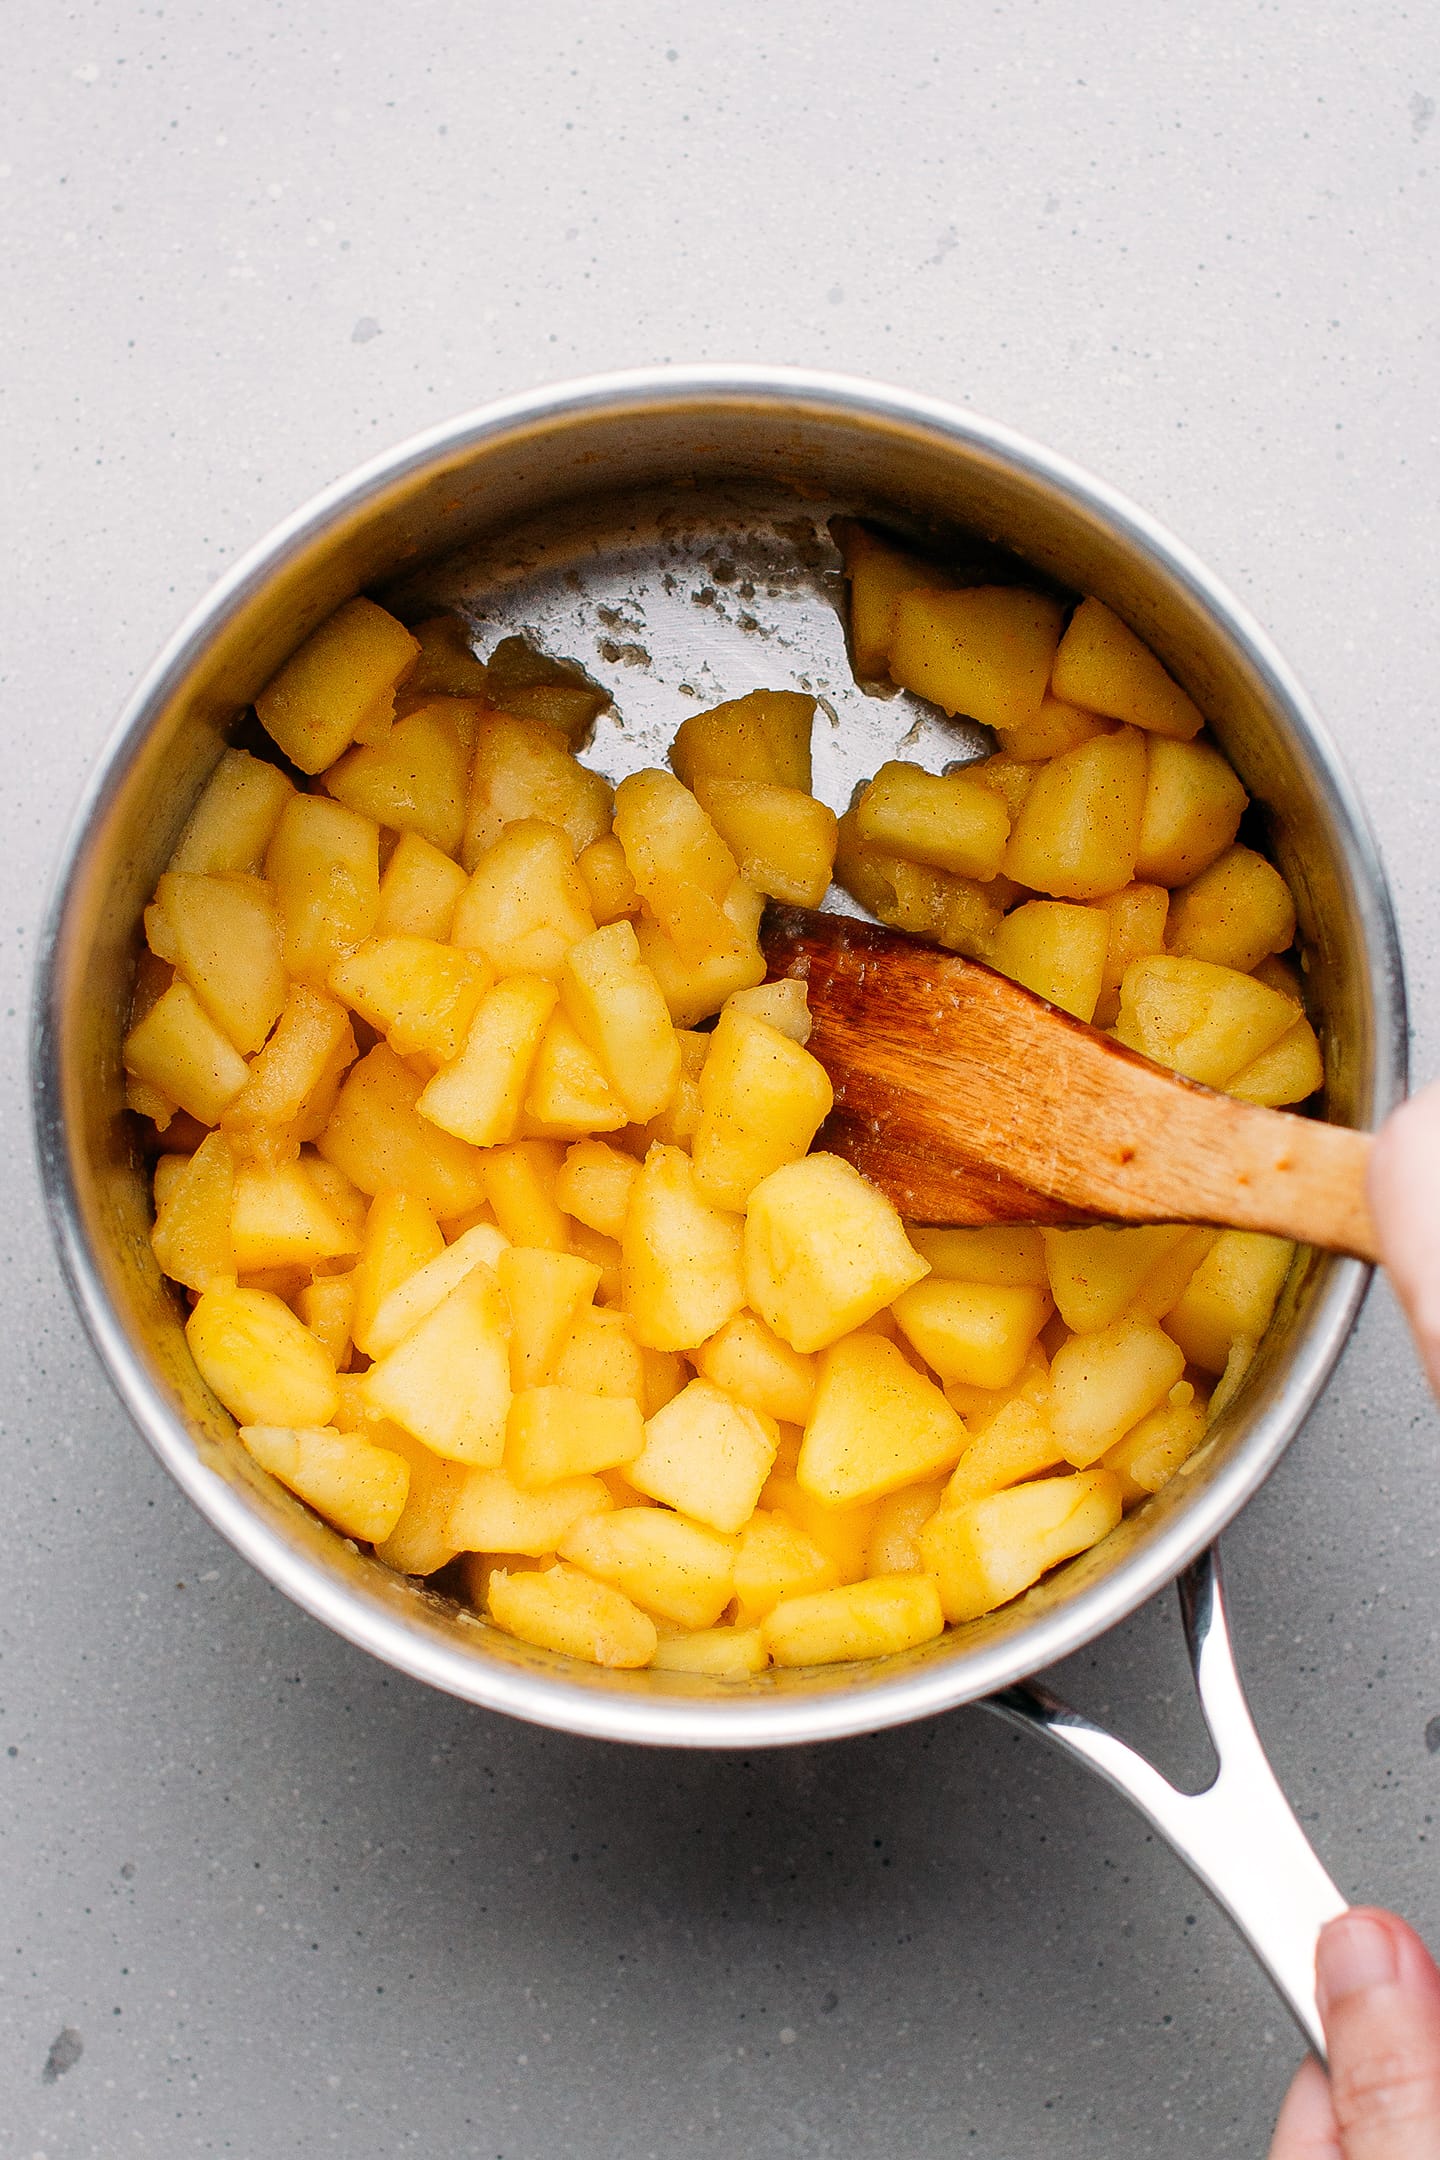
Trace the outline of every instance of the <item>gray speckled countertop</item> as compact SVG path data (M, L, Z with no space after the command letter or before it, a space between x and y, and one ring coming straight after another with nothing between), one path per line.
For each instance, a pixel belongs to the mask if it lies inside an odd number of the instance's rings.
M488 4L124 7L100 0L11 22L0 194L7 235L3 443L8 567L2 888L5 1384L0 1397L0 2150L21 2160L203 2155L668 2160L717 2155L1105 2160L1261 2152L1298 2041L1225 1924L1116 1798L976 1712L841 1747L744 1759L644 1755L525 1730L392 1676L299 1615L220 1544L153 1463L101 1378L57 1278L31 1171L24 1062L29 961L42 896L67 810L128 686L206 583L281 514L374 450L488 396L566 374L665 358L799 361L868 373L974 404L1101 471L1161 517L1241 593L1310 684L1361 781L1395 882L1416 1017L1416 1077L1434 1072L1437 510L1434 281L1440 53L1425 9L1222 0L1189 14L1149 0L951 4ZM1273 1758L1339 1882L1440 1932L1433 1821L1439 1811L1436 1420L1382 1287L1317 1415L1225 1542L1242 1656ZM1175 1614L1163 1599L1074 1663L1063 1684L1179 1766L1199 1756Z

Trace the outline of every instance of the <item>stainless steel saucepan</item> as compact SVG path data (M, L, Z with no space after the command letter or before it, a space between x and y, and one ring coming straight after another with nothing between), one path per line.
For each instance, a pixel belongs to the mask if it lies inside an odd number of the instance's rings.
M817 727L816 788L835 805L903 741L954 758L981 741L910 702L859 693L845 659L827 517L839 508L928 536L983 537L1117 608L1195 696L1259 806L1295 896L1326 1061L1326 1115L1373 1127L1403 1090L1405 1039L1400 959L1384 879L1362 810L1306 697L1259 629L1189 554L1135 507L1059 458L967 412L860 381L782 369L710 368L635 372L549 389L484 408L404 445L313 500L247 556L192 614L136 693L94 775L67 844L38 974L34 1076L40 1158L61 1254L79 1309L130 1413L177 1482L233 1545L306 1610L388 1663L471 1702L580 1734L654 1745L755 1748L863 1733L976 1701L1045 1735L1122 1789L1230 1913L1317 2047L1312 1955L1319 1925L1344 1905L1279 1792L1249 1718L1227 1636L1213 1541L1273 1467L1322 1389L1358 1311L1368 1271L1347 1259L1301 1254L1244 1388L1182 1473L1099 1546L999 1612L915 1651L867 1666L772 1672L739 1686L668 1673L586 1670L504 1637L416 1582L400 1579L312 1516L255 1468L190 1362L179 1301L152 1261L147 1184L122 1105L120 1050L144 907L194 799L258 689L316 621L361 588L411 607L459 606L482 643L523 628L614 690L590 757L612 776L659 759L683 712L761 686L811 689L826 709ZM1199 1693L1221 1768L1204 1795L1178 1794L1141 1758L1026 1679L1114 1625L1178 1575Z

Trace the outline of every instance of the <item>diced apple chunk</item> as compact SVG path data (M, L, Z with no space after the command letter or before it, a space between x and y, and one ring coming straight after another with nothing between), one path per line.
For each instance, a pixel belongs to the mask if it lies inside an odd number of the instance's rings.
M900 1331L944 1382L956 1381L991 1390L1006 1387L1019 1374L1031 1346L1052 1311L1049 1297L1038 1288L968 1283L931 1277L904 1291L891 1308Z
M352 1435L325 1428L295 1428L250 1424L239 1427L239 1437L255 1461L328 1520L344 1536L379 1544L389 1537L402 1515L410 1481L409 1465L398 1454Z
M929 1263L935 1278L992 1285L1045 1287L1048 1283L1045 1241L1039 1228L1017 1227L939 1229L911 1226L907 1231L914 1249Z
M691 1354L699 1372L736 1401L777 1420L801 1426L807 1421L813 1404L817 1373L814 1359L796 1352L752 1313L740 1312Z
M779 1435L774 1420L733 1400L703 1377L688 1384L645 1423L643 1447L628 1464L625 1475L638 1490L721 1532L734 1533L751 1517L775 1458Z
M401 1425L435 1453L478 1467L500 1467L510 1396L508 1317L494 1271L479 1264L386 1355L363 1376L363 1392L375 1411Z
M1082 601L1072 616L1055 656L1051 685L1056 697L1164 736L1189 739L1199 732L1204 720L1198 708L1136 634L1105 604L1092 597Z
M267 1291L240 1287L203 1291L186 1325L187 1340L202 1378L238 1423L305 1427L325 1425L333 1415L338 1403L335 1369L327 1353L280 1298Z
M967 1442L966 1428L937 1386L914 1368L894 1344L873 1333L856 1333L831 1346L821 1357L815 1400L802 1443L796 1473L797 1483L830 1506L852 1506L952 1469Z
M689 717L680 724L671 746L670 763L683 784L693 789L701 776L751 780L809 791L811 786L810 746L816 699L800 692L759 690Z
M608 832L613 798L608 782L580 765L572 754L562 732L545 722L493 712L481 716L473 757L462 862L471 872L509 825L524 820L541 820L566 832L575 855Z
M1043 764L1017 815L1004 853L1003 870L1021 884L1060 899L1091 900L1119 891L1134 879L1145 797L1147 762L1144 735L1127 728L1091 740Z
M900 594L889 658L889 672L897 683L934 701L952 715L960 714L995 727L1016 727L1036 719L1045 695L1063 621L1061 605L1045 595L1011 586L976 586L948 592L920 589Z
M761 1637L774 1661L781 1666L809 1666L895 1654L916 1647L943 1633L944 1616L936 1583L930 1574L907 1573L870 1579L781 1601L761 1624Z
M723 1626L705 1630L684 1630L660 1637L651 1664L653 1670L689 1673L715 1679L742 1680L768 1667L769 1655L758 1627Z
M568 1150L556 1187L556 1201L566 1212L593 1230L616 1240L621 1237L632 1188L640 1167L633 1157L599 1139L580 1140Z
M486 1200L482 1158L479 1152L418 1113L416 1106L424 1084L385 1043L379 1045L349 1071L336 1106L317 1143L322 1155L342 1169L363 1192L374 1195L387 1188L406 1191L425 1201L442 1221L464 1214Z
M498 1629L534 1646L566 1654L603 1667L624 1669L645 1666L654 1655L657 1637L653 1621L621 1593L571 1567L557 1566L545 1570L518 1572L496 1569L489 1574L488 1615Z
M295 789L279 768L234 747L225 750L183 829L169 865L171 871L213 876L229 872L258 874L282 810Z
M962 770L936 775L903 760L885 763L856 800L854 825L859 839L880 851L960 875L986 880L998 873L1011 822L1002 799Z
M925 1571L919 1543L919 1533L940 1505L943 1485L938 1479L907 1486L885 1496L878 1502L866 1556L866 1575L872 1577Z
M1146 794L1136 867L1136 878L1167 887L1186 884L1207 868L1233 841L1249 797L1236 773L1215 746L1207 741L1183 741L1157 736L1151 740Z
M379 909L379 834L376 822L322 796L295 795L286 803L266 858L266 876L273 888L283 928L285 964L291 975L324 990L332 966L372 935Z
M702 776L694 782L695 795L737 863L739 876L762 893L791 905L819 907L830 884L836 850L838 825L834 812L803 790L755 780Z
M766 1323L794 1349L806 1353L818 1350L856 1328L929 1272L927 1264L914 1249L892 1204L842 1159L822 1152L811 1154L772 1173L751 1191L744 1229L744 1298Z
M680 1077L680 1052L660 984L643 959L635 928L625 919L595 930L568 948L560 984L565 1013L594 1055L632 1121L643 1124L668 1106Z
M696 1184L716 1206L742 1210L754 1189L770 1173L803 1157L833 1103L833 1090L822 1066L808 1051L768 1023L730 1007L723 1011L711 1037L699 1080L700 1117L692 1149Z
M1296 925L1295 906L1288 886L1278 870L1256 851L1235 844L1172 898L1166 937L1171 952L1247 972L1267 956L1285 951L1294 941Z
M614 1504L600 1479L590 1475L573 1475L549 1481L540 1489L525 1487L504 1468L469 1468L456 1492L449 1518L449 1534L457 1550L493 1552L541 1557L554 1552L561 1540L578 1521L608 1512Z
M408 936L373 938L340 960L331 971L328 985L334 994L382 1033L402 1059L422 1054L443 1065L459 1054L478 1004L493 981L491 968L481 957L426 938Z
M1215 1375L1224 1373L1232 1344L1238 1337L1256 1343L1266 1330L1296 1251L1290 1241L1258 1233L1229 1230L1221 1233L1195 1272L1180 1299L1165 1316L1165 1329L1189 1362Z
M1052 1567L1099 1542L1120 1520L1122 1510L1120 1481L1101 1468L1017 1485L964 1506L942 1508L921 1533L922 1553L937 1582L946 1620L955 1625L975 1619L1020 1595Z
M441 701L412 711L396 721L381 742L353 747L328 770L324 780L328 792L348 807L393 830L416 832L448 856L458 853L464 832L470 751Z
M1092 1020L1103 985L1110 935L1109 919L1099 908L1047 900L1024 902L1005 917L990 940L986 956L991 967L1084 1022Z
M222 1032L244 1055L260 1050L281 1012L287 989L279 921L269 888L257 878L234 874L203 876L170 871L161 878L145 923L153 947L159 932L165 945L163 957L173 962Z
M1065 1458L1080 1469L1087 1468L1165 1397L1184 1372L1185 1352L1155 1323L1131 1315L1091 1334L1074 1336L1060 1347L1052 1360L1048 1418Z
M511 823L476 864L469 885L457 907L450 935L455 946L482 953L498 974L559 976L569 949L596 930L585 886L575 867L570 841L564 832L535 818Z
M515 974L494 985L479 1002L459 1054L427 1083L416 1104L421 1116L445 1132L480 1148L507 1141L515 1134L541 1038L558 999L555 985L538 974Z
M944 581L934 565L884 541L852 519L836 519L831 528L842 553L849 587L849 624L851 659L854 672L860 682L882 681L888 676L890 647L895 633L897 603L906 591L933 588Z
M237 1265L231 1229L235 1166L227 1140L219 1133L211 1133L179 1170L162 1201L157 1183L157 1214L150 1241L158 1264L166 1275L196 1292L234 1287Z
M1226 966L1190 957L1162 955L1134 961L1122 978L1116 1039L1191 1079L1220 1089L1293 1028L1296 1010L1288 998L1251 977Z
M581 1394L564 1387L540 1385L522 1388L511 1401L506 1436L504 1464L507 1475L524 1489L550 1486L563 1479L579 1477L626 1465L633 1484L635 1463L647 1439L638 1404L626 1398ZM497 1542L491 1549L508 1549Z
M966 1506L989 1495L1038 1476L1064 1464L1066 1459L1041 1407L1019 1395L997 1411L967 1447L946 1486L940 1504L948 1508Z
M458 865L417 832L402 833L381 878L375 931L378 936L414 936L442 941L448 940L458 902L468 883L464 872Z
M126 1071L205 1125L213 1125L246 1084L247 1068L244 1059L201 1007L189 985L177 979L125 1039L123 1057Z
M316 628L267 685L255 702L261 723L296 767L310 775L327 768L349 745L370 714L393 706L393 691L413 667L419 655L419 644L396 618L362 595L345 603Z
M739 1216L711 1206L697 1187L689 1158L680 1149L657 1144L651 1149L633 1187L622 1239L623 1300L639 1343L661 1350L693 1349L716 1332L746 1301L741 1269L742 1224Z
M638 1507L584 1518L565 1535L557 1549L561 1556L601 1582L609 1583L649 1612L687 1626L702 1628L714 1625L732 1596L736 1541L660 1508Z

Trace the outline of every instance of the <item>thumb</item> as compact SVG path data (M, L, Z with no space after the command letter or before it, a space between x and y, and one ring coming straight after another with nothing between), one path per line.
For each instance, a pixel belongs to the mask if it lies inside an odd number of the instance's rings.
M1440 1973L1417 1935L1394 1916L1374 1909L1355 1909L1330 1923L1321 1933L1317 1954L1317 1990L1330 2053L1331 2094L1345 2160L1440 2160Z

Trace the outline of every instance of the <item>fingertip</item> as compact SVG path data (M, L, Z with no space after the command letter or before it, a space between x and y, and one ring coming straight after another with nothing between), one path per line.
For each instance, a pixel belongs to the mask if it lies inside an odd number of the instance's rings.
M1279 2114L1269 2160L1343 2160L1328 2081L1318 2062L1312 2055L1303 2062L1293 2079Z

